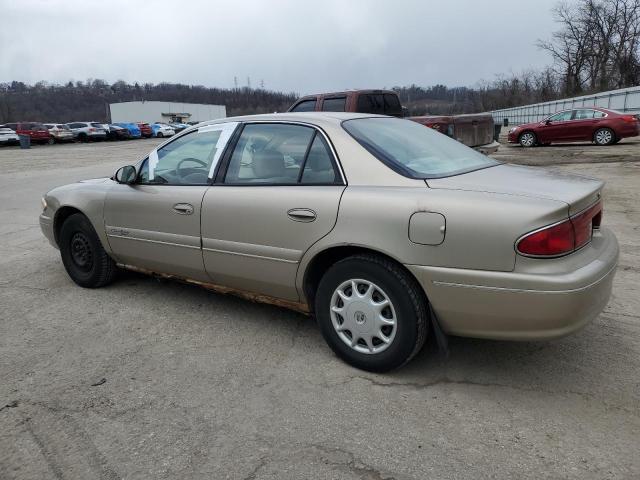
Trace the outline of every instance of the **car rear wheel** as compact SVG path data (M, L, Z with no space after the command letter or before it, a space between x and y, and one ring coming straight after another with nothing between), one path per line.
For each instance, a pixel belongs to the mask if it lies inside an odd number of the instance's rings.
M47 143L50 145L52 145L56 143L54 138L52 137L50 138L49 139Z
M537 143L537 138L534 132L524 132L520 135L519 140L519 142L521 146L526 148L535 146Z
M58 242L64 267L71 278L76 284L86 288L96 288L104 286L112 282L116 275L117 267L115 263L103 248L97 234L88 219L81 213L70 215L64 222L60 231Z
M369 254L350 256L334 264L323 276L317 290L315 304L315 314L323 336L334 352L348 363L358 368L371 371L387 371L404 365L419 352L426 340L429 316L423 293L415 280L397 264L383 257Z
M597 130L594 134L594 142L598 145L603 146L613 144L615 141L615 134L611 129L607 128L602 128Z
M158 132L157 135L158 138L163 138L163 136L164 136L162 132Z

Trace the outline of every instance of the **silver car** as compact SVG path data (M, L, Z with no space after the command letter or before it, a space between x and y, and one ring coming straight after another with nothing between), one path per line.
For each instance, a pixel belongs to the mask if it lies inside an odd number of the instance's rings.
M113 177L89 180L53 189L44 196L40 225L47 239L61 251L62 262L71 278L82 287L101 287L114 280L118 267L176 279L313 314L328 344L341 358L360 368L381 372L405 364L420 350L430 331L462 336L516 340L550 339L574 332L599 314L608 301L618 257L618 241L610 231L601 227L603 181L530 167L501 164L437 132L407 120L364 114L319 112L264 115L222 119L193 126L162 144L136 163L120 168Z

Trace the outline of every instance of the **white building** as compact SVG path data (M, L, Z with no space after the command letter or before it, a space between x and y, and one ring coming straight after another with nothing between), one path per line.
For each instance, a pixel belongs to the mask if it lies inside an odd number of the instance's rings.
M161 122L165 123L174 122L184 123L185 122L199 122L226 117L226 107L223 105L218 105L183 103L155 101L136 101L110 104L110 114L112 123L124 122L145 122L150 123Z

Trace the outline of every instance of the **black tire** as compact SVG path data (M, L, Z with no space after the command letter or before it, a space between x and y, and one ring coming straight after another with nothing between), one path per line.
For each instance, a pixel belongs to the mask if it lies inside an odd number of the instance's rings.
M82 143L84 143L88 142L89 139L87 135L88 134L82 133L81 132L78 136L78 140Z
M535 133L531 131L525 131L520 134L518 141L522 147L527 148L533 147L537 145L538 141L537 137Z
M608 128L600 128L595 131L593 136L593 140L596 145L602 146L606 146L615 143L616 136L614 131Z
M116 276L117 268L115 263L102 247L100 240L90 222L83 214L78 213L70 216L65 220L61 228L58 241L60 249L62 261L67 272L75 283L86 288L96 288L104 286L112 282Z
M163 138L164 136L162 132L158 132L157 134L157 138Z
M331 266L321 279L316 293L315 304L315 314L322 334L328 344L335 353L346 362L358 368L369 371L381 372L400 367L410 361L421 349L426 341L429 322L427 303L422 290L414 278L396 263L383 257L372 254L359 254L344 259ZM387 348L379 353L362 353L357 351L341 339L332 322L330 311L333 294L339 286L350 279L360 279L371 282L380 287L393 305L396 315L395 336Z
M50 138L49 139L47 143L50 145L52 145L56 143L55 139L52 137Z

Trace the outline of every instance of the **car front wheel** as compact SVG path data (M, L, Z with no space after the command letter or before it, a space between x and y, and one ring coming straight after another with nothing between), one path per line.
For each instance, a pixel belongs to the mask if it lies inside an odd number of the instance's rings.
M526 148L535 146L537 143L537 139L536 135L532 132L525 132L521 134L519 138L519 142L521 146Z
M594 134L594 140L597 145L603 146L613 144L615 141L615 134L611 129L607 128L602 128L597 130Z
M334 352L345 361L358 368L371 371L386 371L402 366L420 351L426 340L429 316L423 293L414 278L399 265L383 257L370 254L363 254L346 258L334 264L322 277L316 293L315 314L323 336Z
M103 248L97 234L88 219L82 214L78 213L70 216L64 221L59 234L58 242L64 267L71 278L76 284L86 288L96 288L104 286L112 282L116 275L117 267L115 263Z

